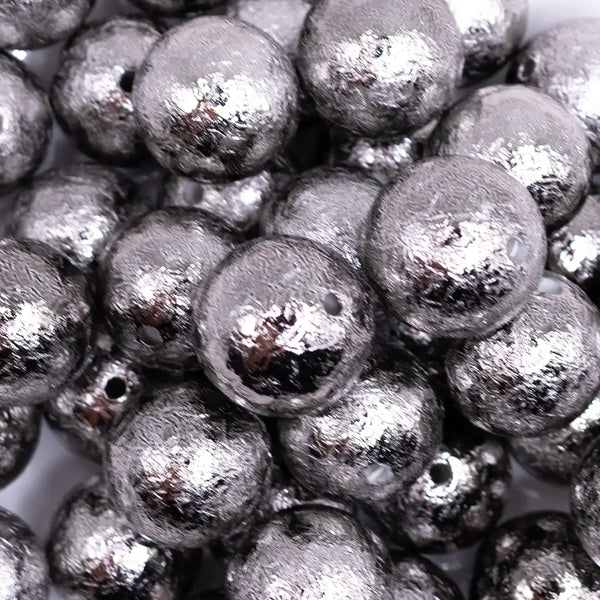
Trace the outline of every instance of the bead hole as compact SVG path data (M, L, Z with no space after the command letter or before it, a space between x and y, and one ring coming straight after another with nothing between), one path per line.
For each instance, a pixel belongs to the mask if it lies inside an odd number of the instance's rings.
M434 484L438 485L442 485L448 483L452 478L452 470L450 466L446 463L438 463L431 466L429 473L430 477Z
M113 377L106 382L105 388L105 392L107 396L110 400L115 400L121 398L126 392L126 385L125 381L121 378L117 377Z
M119 84L123 92L127 93L131 93L135 76L135 72L131 70L126 70L122 75L120 79Z
M333 316L337 316L341 313L342 309L342 305L337 297L334 293L328 293L323 300L323 305L325 310L328 314Z
M144 344L151 347L158 347L162 345L163 341L162 336L160 332L156 327L144 325L138 329L138 340Z

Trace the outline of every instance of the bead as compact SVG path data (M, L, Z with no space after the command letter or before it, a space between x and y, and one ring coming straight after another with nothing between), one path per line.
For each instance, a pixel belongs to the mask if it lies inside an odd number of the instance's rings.
M161 387L152 390L147 401L136 411L129 412L116 427L105 456L104 471L117 507L130 521L134 530L152 541L168 547L196 548L231 533L258 508L271 479L272 463L265 428L256 418L232 405L217 391L189 383Z
M541 280L536 294L516 319L500 330L484 338L464 341L450 349L446 358L446 369L455 402L473 424L493 433L512 436L535 436L564 425L581 413L590 403L600 384L600 323L598 310L576 286L562 277L548 272Z
M430 561L422 557L412 556L403 556L394 560L392 588L392 595L395 600L463 600L463 596L456 584L438 567Z
M81 273L64 257L45 244L27 240L0 240L0 330L2 366L0 373L0 407L37 404L55 395L79 365L89 343L91 324L91 309L85 281Z
M48 569L44 553L37 539L27 524L17 516L0 507L0 569L2 585L0 585L0 600L47 600L49 592Z
M300 598L326 600L390 600L391 566L389 556L379 541L350 516L343 512L326 508L301 508L281 512L255 533L250 549L245 555L234 557L228 565L226 587L229 600L262 600L266 598L276 598L280 600L293 600Z
M522 466L533 475L562 484L568 484L572 477L590 443L600 434L600 396L597 395L582 414L566 425L558 429L553 429L538 437L510 438L510 447L515 457Z
M193 15L200 11L207 10L225 1L226 0L132 0L132 2L140 8L152 14L168 16Z
M131 92L136 73L147 53L160 35L150 20L137 17L119 16L87 28L73 38L62 52L60 66L52 85L51 100L54 111L64 130L73 135L81 148L86 152L99 160L119 164L134 163L145 157L147 153L135 120Z
M546 239L540 213L527 190L499 168L481 160L467 157L446 157L421 162L405 169L395 183L386 188L375 205L366 234L365 267L393 313L412 328L434 337L472 337L497 328L518 313L534 291L544 266L546 255Z
M357 275L343 259L308 241L290 238L272 238L248 243L236 250L214 272L196 299L194 315L199 342L198 355L209 379L234 402L251 411L270 416L292 416L323 408L342 394L358 376L369 353L374 332L372 296Z
M10 188L35 171L43 159L49 139L52 120L50 105L44 92L32 75L20 62L7 54L0 52L0 87L3 99L0 111L0 192Z
M598 600L600 596L600 572L585 553L578 542L569 515L558 512L540 512L525 515L506 522L491 535L480 548L477 558L471 596L472 600L509 600L538 599Z
M196 287L219 263L234 246L230 236L206 215L198 210L173 207L149 213L123 233L112 246L103 263L104 307L109 327L117 345L134 360L147 366L177 371L196 368L195 347L191 323L191 296L195 293Z
M307 415L279 421L280 439L284 449L285 461L295 478L309 491L354 501L383 500L391 495L403 492L422 472L435 453L441 433L443 411L425 377L409 365L397 363L368 369L357 384L341 399L317 415Z
M288 142L296 127L298 86L292 64L281 47L271 38L257 29L240 21L223 17L200 17L170 29L151 50L135 79L133 98L137 118L149 150L160 164L180 175L226 179L237 179L260 171Z
M307 92L313 98L317 112L332 124L356 133L373 137L407 132L422 127L442 112L451 102L463 65L463 55L459 33L451 14L443 0L390 0L384 4L370 0L321 0L308 15L300 42L298 65Z
M29 49L43 47L64 39L77 30L86 18L94 3L94 0L46 0L40 1L0 0L0 48L10 48Z
M510 174L527 187L538 204L547 225L558 225L571 215L587 192L591 178L590 145L578 121L554 99L533 89L522 86L494 85L477 90L452 108L434 133L431 143L433 153L444 156L463 155L479 157L505 168Z
M266 217L264 228L267 235L301 237L323 245L338 253L357 269L361 267L360 256L362 250L367 219L372 206L380 191L379 185L361 175L340 169L319 168L303 173L290 188L284 199L273 202L271 214Z

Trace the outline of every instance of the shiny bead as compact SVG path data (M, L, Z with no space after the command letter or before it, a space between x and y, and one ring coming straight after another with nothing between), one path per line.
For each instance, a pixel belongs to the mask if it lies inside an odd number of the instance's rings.
M152 391L148 400L136 411L129 412L117 426L105 455L104 469L116 506L130 521L134 530L156 543L169 547L194 548L212 542L232 532L258 508L270 483L272 464L266 433L262 424L252 415L233 406L218 391L189 383L160 387Z
M307 508L284 510L256 532L248 552L231 560L228 567L226 588L229 600L262 600L266 598L276 598L280 600L293 600L300 598L326 600L390 600L391 566L389 556L380 542L351 517L343 512L325 508Z
M515 436L535 436L557 427L563 426L585 410L600 386L600 317L598 310L576 286L558 275L547 273L541 280L536 294L516 319L500 330L486 337L462 342L451 348L446 357L446 368L455 401L464 414L477 426L497 434Z
M33 241L1 240L0 245L0 331L2 366L0 373L0 406L27 405L40 403L56 394L78 366L88 346L91 326L91 311L85 281L81 273L63 256L45 244Z
M546 257L546 239L540 213L527 190L503 171L484 161L467 157L445 157L418 163L404 170L398 180L384 191L375 205L366 233L365 267L382 294L390 310L411 327L434 337L472 337L497 328L515 315L530 298L541 275Z
M112 246L103 263L104 285L104 306L109 327L117 345L129 356L144 365L177 371L197 368L191 322L191 298L197 287L227 254L233 246L232 240L220 227L201 211L182 208L169 208L150 213L130 227Z
M273 238L248 243L233 253L214 272L197 298L195 306L195 324L199 339L199 358L212 382L234 402L254 412L272 416L291 416L323 408L342 394L358 376L369 353L374 332L372 294L342 258L308 241L290 238Z
M152 14L168 16L183 16L191 14L195 14L202 11L207 10L222 3L227 0L132 0L132 2L140 8Z
M0 191L10 188L35 171L43 159L49 139L52 119L50 106L45 93L29 71L18 60L0 51L0 87L3 99L0 108Z
M257 29L240 21L223 17L200 17L170 29L151 50L135 79L133 98L137 118L148 148L158 162L178 174L194 177L206 176L223 179L237 179L260 171L288 142L296 127L297 100L298 88L293 66L283 50L274 40Z
M442 570L433 563L425 558L414 556L401 556L394 560L392 588L393 600L463 600L463 596L458 587Z
M481 546L476 563L471 593L471 600L512 600L535 599L596 600L600 599L600 571L583 551L576 537L571 520L567 514L558 512L541 512L529 514L510 520L497 529Z
M146 150L135 121L131 92L136 72L153 44L161 37L151 21L142 18L119 16L107 21L87 28L72 39L63 51L59 69L54 79L51 95L52 106L63 128L75 137L79 145L88 153L101 161L123 164L137 161L146 156Z
M547 225L556 225L568 218L587 192L591 178L591 147L578 121L557 101L538 91L524 86L493 85L476 91L453 107L441 122L432 139L432 153L446 156L463 155L479 157L505 168L510 174L527 187L539 206Z

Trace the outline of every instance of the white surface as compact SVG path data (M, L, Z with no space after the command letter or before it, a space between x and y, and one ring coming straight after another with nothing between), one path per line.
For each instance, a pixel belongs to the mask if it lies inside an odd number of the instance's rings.
M0 492L0 504L18 514L27 521L40 538L45 542L52 518L66 493L75 485L86 480L88 476L98 471L98 467L74 455L64 448L59 440L44 426L40 443L32 461L22 476L14 483ZM553 486L529 477L519 468L515 466L509 504L504 519L528 511L546 509L568 509L568 490L564 487ZM529 35L544 29L553 23L569 18L585 16L600 16L600 0L530 0ZM447 570L466 591L472 563L473 548L459 553L435 557L436 561ZM46 85L51 80L60 45L56 45L49 50L26 53L25 60L38 74ZM55 127L52 150L43 167L67 163L79 155L60 132ZM115 13L134 12L133 8L122 0L97 0L97 5L93 12L92 17ZM59 600L61 596L54 591L50 599ZM464 0L468 2L476 2L479 0Z

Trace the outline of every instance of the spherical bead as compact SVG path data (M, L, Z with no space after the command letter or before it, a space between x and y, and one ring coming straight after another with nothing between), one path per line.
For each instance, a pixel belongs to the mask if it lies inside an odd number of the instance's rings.
M393 600L463 600L463 596L457 585L438 567L430 561L422 557L412 556L401 556L394 560L392 588Z

